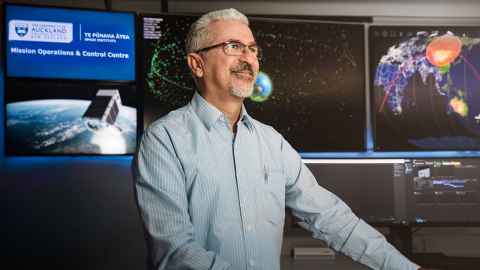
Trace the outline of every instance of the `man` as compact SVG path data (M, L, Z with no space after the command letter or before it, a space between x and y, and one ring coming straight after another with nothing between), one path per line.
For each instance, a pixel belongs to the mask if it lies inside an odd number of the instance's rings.
M355 216L339 198L318 185L314 177L291 146L274 129L255 120L246 111L242 101L251 94L259 68L258 55L259 51L245 16L233 9L208 12L192 25L187 38L187 60L198 89L190 103L153 123L145 132L134 161L137 200L146 231L151 269L254 269L273 270L280 269L280 263L285 207L290 207L302 226L313 232L313 236L327 242L329 246L375 269L392 269L405 270L418 268L390 245L381 234Z

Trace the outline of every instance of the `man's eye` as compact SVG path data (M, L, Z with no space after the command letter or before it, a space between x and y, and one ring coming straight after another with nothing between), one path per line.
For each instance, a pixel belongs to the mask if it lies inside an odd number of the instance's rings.
M238 43L229 43L227 46L231 49L237 50L242 48L242 45Z

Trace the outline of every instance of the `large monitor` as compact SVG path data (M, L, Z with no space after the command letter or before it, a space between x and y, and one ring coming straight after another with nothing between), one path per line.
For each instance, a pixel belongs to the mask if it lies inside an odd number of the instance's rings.
M5 10L6 54L6 75L10 77L85 79L96 80L135 81L135 17L133 13L117 12L110 12L17 5L7 4Z
M371 72L372 116L373 115L375 151L442 151L480 150L480 72L480 31L478 27L386 26L371 26L369 34Z
M244 102L248 112L255 118L274 127L300 152L351 151L361 151L365 149L365 74L364 49L363 45L364 33L364 26L360 24L336 23L328 23L316 21L256 18L250 18L250 26L262 51L260 70L254 89L254 94ZM143 77L145 91L143 121L145 126L172 110L187 104L196 89L185 61L184 40L190 25L198 17L182 15L157 15L155 16L143 16Z

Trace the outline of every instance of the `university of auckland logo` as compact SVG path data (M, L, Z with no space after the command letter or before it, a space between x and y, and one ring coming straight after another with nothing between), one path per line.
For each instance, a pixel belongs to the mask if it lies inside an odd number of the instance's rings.
M15 32L19 37L23 37L28 33L29 27L28 29L28 24L24 23L19 23L15 24Z
M60 43L71 43L73 40L73 23L65 22L44 21L22 20L10 20L9 23L8 40L11 41L39 42Z

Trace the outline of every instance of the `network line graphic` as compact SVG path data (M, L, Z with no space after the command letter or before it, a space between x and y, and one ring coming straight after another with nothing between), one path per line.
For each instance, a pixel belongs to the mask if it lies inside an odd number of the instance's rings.
M454 179L437 179L433 180L433 185L436 186L443 186L448 188L461 189L465 188L465 183L469 181L470 180Z

